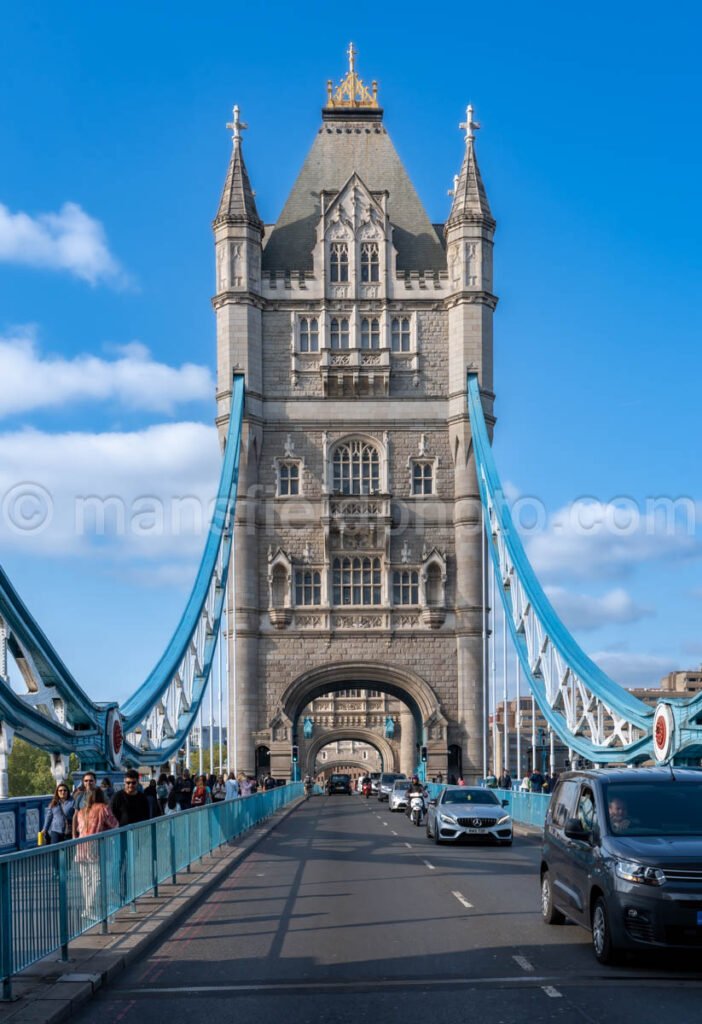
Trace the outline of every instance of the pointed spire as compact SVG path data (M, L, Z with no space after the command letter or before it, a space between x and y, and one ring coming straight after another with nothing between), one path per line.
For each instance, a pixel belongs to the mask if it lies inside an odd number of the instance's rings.
M227 222L241 224L247 223L263 231L263 223L259 217L253 192L244 161L242 149L242 132L249 126L240 120L239 107L233 106L233 120L226 126L232 130L233 151L217 215L215 219L215 225Z
M447 225L465 218L472 220L483 218L495 225L480 173L475 152L475 131L480 128L480 123L473 120L473 106L469 105L466 111L466 120L458 126L465 131L466 150L460 173L454 183L452 208Z

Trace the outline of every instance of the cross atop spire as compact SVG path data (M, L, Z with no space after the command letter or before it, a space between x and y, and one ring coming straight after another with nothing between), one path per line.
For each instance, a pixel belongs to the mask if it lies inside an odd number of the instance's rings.
M465 131L466 144L475 138L474 131L479 130L481 126L479 122L473 120L474 107L470 103L466 109L466 121L459 124L459 128Z
M233 110L233 121L226 124L227 128L232 130L232 140L234 144L241 139L241 131L248 129L248 125L240 120L240 110L238 105L234 105Z

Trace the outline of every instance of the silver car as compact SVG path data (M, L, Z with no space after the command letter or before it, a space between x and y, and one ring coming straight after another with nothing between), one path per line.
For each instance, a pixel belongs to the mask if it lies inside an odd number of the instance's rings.
M406 808L408 804L408 798L407 794L409 789L410 783L409 779L396 779L391 790L388 798L389 808L391 812L402 810Z
M499 799L493 790L475 787L446 786L437 799L429 801L427 812L426 835L437 843L465 840L485 840L506 846L511 845L513 836L512 819L508 809L508 801Z

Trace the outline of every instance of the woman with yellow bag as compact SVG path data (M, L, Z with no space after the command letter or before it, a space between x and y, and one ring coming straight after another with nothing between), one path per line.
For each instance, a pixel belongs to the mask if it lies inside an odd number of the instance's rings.
M54 795L47 809L43 828L39 836L38 845L59 843L72 837L72 821L74 813L74 804L70 796L68 785L64 783L58 783Z

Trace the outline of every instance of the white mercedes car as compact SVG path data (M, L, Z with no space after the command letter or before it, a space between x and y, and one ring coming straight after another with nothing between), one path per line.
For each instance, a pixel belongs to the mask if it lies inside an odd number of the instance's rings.
M457 786L446 786L437 798L429 801L427 812L426 835L437 843L467 840L471 841L483 840L506 846L511 845L513 836L512 819L508 809L509 801L499 799L493 790L475 787Z
M406 779L396 779L390 792L388 798L389 810L393 812L406 809L408 802L408 798L407 794L410 784L410 780Z

